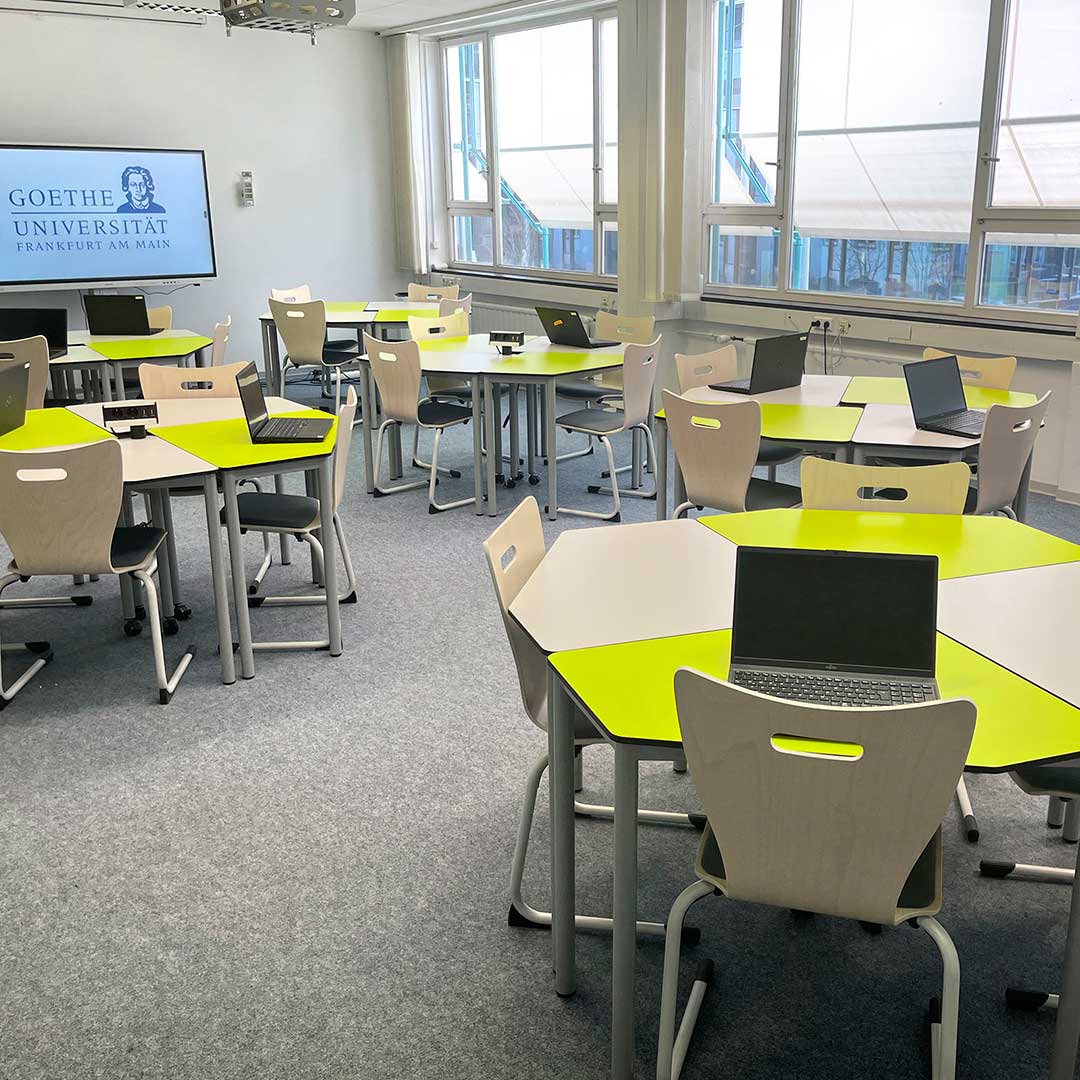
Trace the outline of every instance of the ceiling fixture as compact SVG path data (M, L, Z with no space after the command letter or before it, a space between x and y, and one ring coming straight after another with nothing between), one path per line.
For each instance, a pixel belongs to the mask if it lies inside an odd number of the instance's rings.
M125 6L146 10L162 11L179 14L218 15L225 20L227 34L234 27L240 27L309 34L313 45L316 43L316 32L321 27L344 26L355 16L356 0L184 0L178 3L170 3L165 0L124 0Z

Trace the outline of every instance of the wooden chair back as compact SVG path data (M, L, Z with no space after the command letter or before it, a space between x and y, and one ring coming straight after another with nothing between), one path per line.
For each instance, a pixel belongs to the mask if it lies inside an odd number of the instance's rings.
M646 345L652 344L655 337L655 316L622 316L614 312L598 310L595 317L595 327L594 336L599 339Z
M416 340L437 337L459 338L468 336L470 332L469 315L462 310L448 315L431 318L410 315L408 322L410 337Z
M305 284L301 284L293 288L285 289L271 289L270 298L287 303L309 303L312 299L312 293L309 285Z
M1021 480L1048 409L1051 392L1049 391L1033 405L1019 407L999 405L992 405L987 413L978 452L978 493L975 514L990 513L1010 505L1015 499Z
M150 329L171 330L173 325L173 311L172 307L167 305L147 309L147 318Z
M540 512L536 499L530 495L482 543L505 628L517 670L522 700L527 713L540 728L547 730L547 661L545 655L509 613L510 606L545 555L545 541Z
M984 387L990 389L1009 390L1017 367L1016 356L986 357L964 356L953 352L934 348L924 348L923 359L933 359L955 355L960 369L962 381L967 385Z
M890 925L912 915L897 909L901 891L916 863L940 827L964 767L977 719L974 702L958 699L893 708L837 708L789 702L748 691L684 667L674 674L675 699L690 773L722 856L726 894L737 899ZM928 902L915 909L922 915L940 910L941 872L939 847Z
M760 403L753 399L729 403L700 403L690 401L665 389L662 397L669 437L684 478L688 502L729 512L744 512L746 495L759 452L761 425Z
M416 423L422 371L418 344L415 340L395 341L379 340L364 332L364 347L372 374L382 400L384 417L404 423Z
M737 379L737 350L735 344L728 344L707 353L694 355L678 354L674 356L679 393L684 395L690 390L717 382L729 382Z
M460 289L459 285L439 286L429 285L421 283L410 283L407 288L407 299L411 302L434 303L446 299L455 299L459 297Z
M215 324L211 356L211 366L219 366L224 364L231 331L232 320L230 315L225 318L224 322Z
M344 497L348 468L349 453L352 439L353 425L357 408L357 395L354 387L349 385L345 403L339 408L333 464L334 508L336 513Z
M237 362L232 364L199 369L166 366L150 363L140 364L138 370L141 396L148 400L175 399L194 400L202 398L237 398L239 393L236 381L236 375L248 366L245 362Z
M806 456L801 467L802 504L805 509L901 512L927 514L963 514L971 478L971 468L962 461L917 467L904 467L850 464ZM902 499L874 497L874 490L903 491Z
M454 314L460 311L470 317L472 310L472 294L467 294L466 296L458 298L445 298L440 301L439 306L439 315L443 317Z
M325 303L321 300L295 303L280 301L270 298L269 305L277 329L285 345L289 361L295 366L307 366L322 365L327 324Z
M651 421L660 339L658 338L645 345L633 343L626 345L622 369L622 393L624 420L624 428Z
M26 409L42 409L49 377L49 356L47 339L42 335L32 337L8 341L0 341L0 354L11 354L13 360L0 360L0 364L29 364L29 374Z
M120 441L110 439L99 442L61 449L26 452L0 451L0 529L21 574L36 575L91 573L112 573L111 544L120 509L123 485Z

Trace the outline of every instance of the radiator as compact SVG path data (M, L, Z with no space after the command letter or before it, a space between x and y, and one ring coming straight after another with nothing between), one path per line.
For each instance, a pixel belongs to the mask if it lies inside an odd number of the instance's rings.
M523 330L532 334L543 334L543 329L534 309L517 307L506 305L477 303L472 306L471 328L474 333L485 333L491 330Z

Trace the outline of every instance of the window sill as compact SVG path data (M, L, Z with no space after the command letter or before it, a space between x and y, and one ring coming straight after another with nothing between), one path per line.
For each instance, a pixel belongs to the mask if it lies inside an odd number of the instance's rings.
M617 279L574 278L570 277L521 274L514 274L482 268L467 268L459 266L451 266L439 269L435 268L430 271L431 276L466 277L503 282L577 289L584 289L615 294L617 290Z

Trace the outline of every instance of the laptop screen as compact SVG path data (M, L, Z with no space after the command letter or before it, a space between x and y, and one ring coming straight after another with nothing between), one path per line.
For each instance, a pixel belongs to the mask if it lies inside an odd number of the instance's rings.
M24 425L26 409L29 379L29 364L4 358L12 355L0 352L0 436Z
M54 350L67 350L67 312L65 308L0 308L0 340L11 341L42 335L47 339L48 347Z
M254 435L258 426L267 419L268 415L265 400L259 379L258 371L253 363L249 363L235 376L243 410L248 424L250 434Z
M913 417L916 423L948 414L965 410L967 406L957 359L954 355L940 358L913 362L903 365Z
M935 665L938 557L814 550L740 547L737 554L734 600L732 662L752 665L791 666L932 677Z

